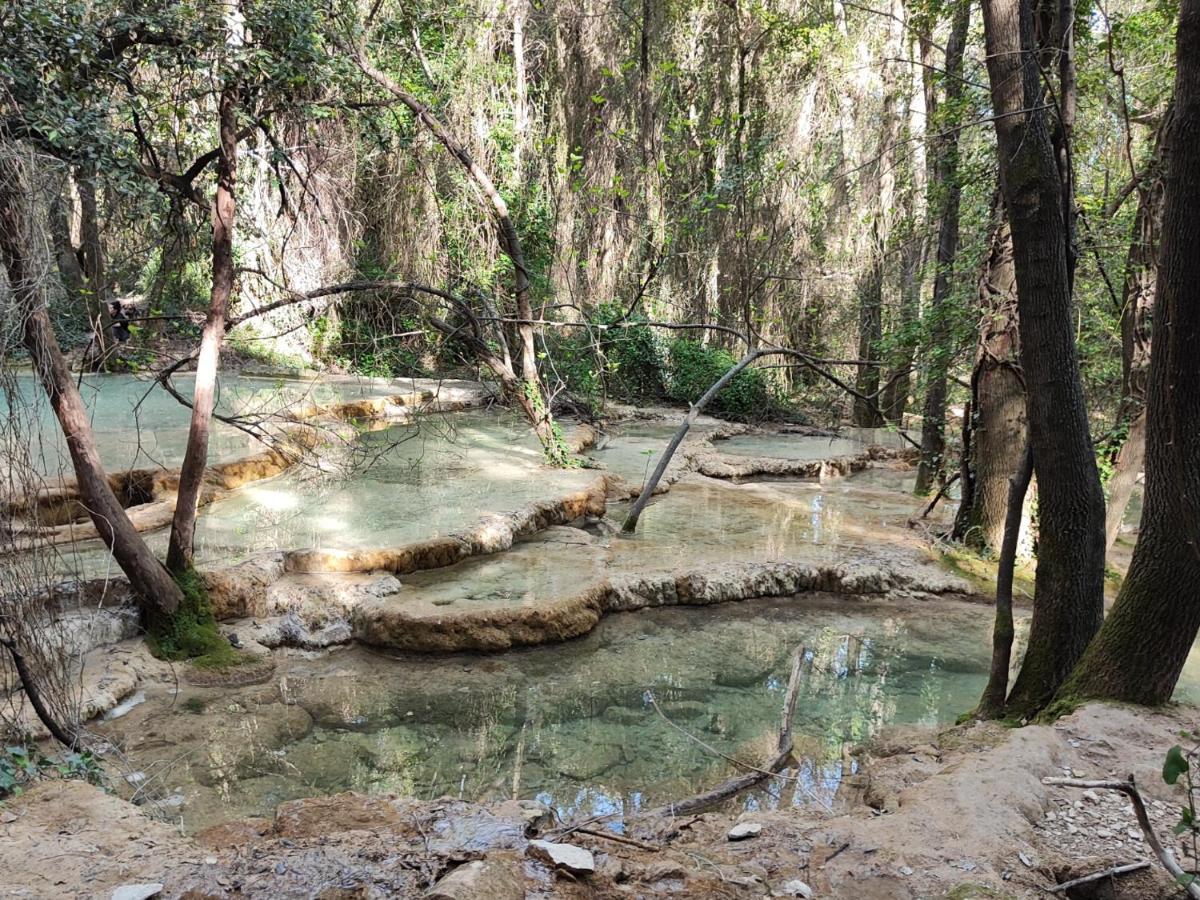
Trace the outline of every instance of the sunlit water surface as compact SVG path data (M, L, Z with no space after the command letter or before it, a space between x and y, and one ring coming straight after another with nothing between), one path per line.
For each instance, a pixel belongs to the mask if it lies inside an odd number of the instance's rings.
M810 596L690 609L663 609L608 616L590 635L570 643L487 656L393 657L347 648L325 656L287 655L271 683L246 689L151 686L145 703L102 725L147 777L146 785L175 804L189 830L244 815L267 815L282 800L352 789L420 797L540 798L565 816L634 812L699 792L731 774L734 767L684 734L685 730L720 751L757 762L770 755L792 651L802 645L809 650L795 724L800 770L736 801L740 805L828 805L854 765L845 750L891 724L945 724L974 705L986 678L992 617L987 606L950 601L904 602ZM612 575L693 571L725 563L781 561L914 566L933 565L905 521L917 511L908 471L878 468L827 483L769 480L734 485L690 475L648 508L633 540L612 535L626 507L613 504L607 529L555 530L502 554L408 577L394 600L424 606L528 603L572 593ZM385 546L454 531L490 514L580 487L597 473L542 468L539 446L522 424L502 414L464 413L363 435L346 456L309 465L246 487L202 510L196 545L201 562L231 561L268 548ZM92 402L102 452L111 465L179 464L187 412L137 379L108 377ZM228 378L223 408L242 410L389 392L376 385L292 383ZM841 438L747 435L715 443L721 452L800 459L852 454L893 434ZM623 428L592 456L636 486L657 460L675 425L648 423ZM238 431L217 427L215 459L259 449ZM1189 660L1177 697L1200 700L1200 663ZM98 549L65 551L91 572L112 565ZM39 439L48 464L61 450L52 421L45 421ZM147 535L155 549L165 548L165 533ZM935 515L951 516L954 503L944 503Z

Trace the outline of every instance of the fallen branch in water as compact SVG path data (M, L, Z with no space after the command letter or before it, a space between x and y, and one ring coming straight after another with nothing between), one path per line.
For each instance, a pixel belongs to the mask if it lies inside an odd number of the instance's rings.
M1126 781L1112 780L1090 780L1070 778L1052 777L1042 778L1042 784L1049 786L1059 786L1086 789L1096 789L1113 790L1124 794L1130 798L1139 825L1147 842L1164 867L1180 885L1185 886L1188 896L1200 900L1200 882L1193 878L1192 874L1184 871L1176 861L1172 853L1161 844L1150 822L1143 798L1131 773Z
M960 480L961 473L955 473L949 479L945 480L932 499L919 515L918 519L923 519L928 517L936 506L943 498L947 496L949 488Z
M1059 893L1081 885L1149 868L1150 864L1147 860L1135 863L1116 866L1047 888L1047 893Z
M791 761L794 742L792 729L806 649L801 646L794 655L787 690L785 696L777 742L777 754L763 767L755 767L722 753L668 720L650 694L650 699L656 710L667 722L704 748L748 770L745 774L728 779L712 789L688 799L668 804L650 811L645 815L657 817L684 815L710 807L778 774Z

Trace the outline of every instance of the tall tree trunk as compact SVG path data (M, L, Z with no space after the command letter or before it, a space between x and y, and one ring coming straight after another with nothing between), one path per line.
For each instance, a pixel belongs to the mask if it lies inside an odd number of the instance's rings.
M1028 392L1028 430L1039 488L1040 535L1034 606L1029 643L1021 669L1008 701L1010 713L1028 716L1042 708L1066 678L1101 625L1103 614L1104 504L1091 440L1074 339L1069 215L1063 205L1062 182L1035 51L1033 0L987 0L983 3L988 67L998 143L1002 187L1012 233L1020 324L1021 360Z
M1065 697L1099 697L1151 704L1168 701L1200 627L1200 364L1200 191L1200 0L1182 0L1178 30L1174 120L1170 132L1153 343L1147 388L1146 492L1140 532L1127 577L1104 626L1062 692Z
M83 296L85 308L92 334L88 363L95 372L109 368L109 344L111 321L108 307L107 278L103 245L99 219L99 207L94 167L78 171L76 182L80 199L80 238L79 257L80 267L86 280Z
M865 248L864 269L859 277L856 289L859 311L859 335L858 358L865 363L858 366L855 389L860 396L853 402L852 421L858 427L877 428L886 424L879 405L882 354L885 263L891 245L896 203L896 156L901 124L901 91L898 84L896 59L901 55L903 31L903 7L898 4L900 14L890 20L886 48L887 58L883 62L881 75L883 91L880 134L870 176L863 180L860 191L865 208L871 210L870 236Z
M1151 318L1157 275L1158 246L1163 214L1163 171L1164 137L1172 117L1169 109L1156 134L1154 153L1144 177L1145 181L1138 193L1138 205L1126 264L1121 313L1122 359L1122 400L1118 414L1118 425L1128 425L1128 433L1116 454L1113 472L1108 485L1108 501L1106 515L1106 550L1113 546L1144 461L1146 434L1144 410L1146 395L1146 380L1151 348Z
M940 195L940 201L929 204L940 211L934 287L928 315L930 322L930 348L925 362L928 371L922 423L921 450L915 489L918 494L927 494L936 482L945 476L945 430L949 365L954 352L949 302L953 282L953 270L958 248L961 189L958 174L958 129L951 126L958 120L963 87L962 72L966 38L969 27L970 3L963 1L956 10L946 52L946 82L945 105L951 112L948 123L938 118L938 128L945 124L948 130L935 144L935 173L929 187Z
M173 572L181 573L192 567L196 516L205 475L220 351L234 283L233 245L236 209L235 196L237 157L237 115L238 91L235 85L227 84L222 90L219 101L219 131L218 182L212 205L212 285L210 305L202 334L195 378L191 418L168 548L167 565Z
M29 221L25 212L29 186L10 148L0 148L0 249L12 294L24 321L24 343L31 356L35 373L47 394L64 435L75 472L80 496L99 534L137 594L144 618L152 619L172 616L182 602L181 590L135 530L112 489L95 444L88 413L55 338L39 283L29 258Z
M879 405L884 417L889 423L901 425L907 407L911 389L912 371L916 349L916 327L919 320L921 277L924 253L923 240L915 234L909 234L901 252L900 299L898 330L895 340L895 345Z
M48 212L48 226L53 245L60 278L67 296L72 303L83 302L87 281L71 238L71 231L67 204L60 191L56 191L50 202Z
M1026 442L1026 395L1020 367L1016 280L1013 264L1011 233L1003 217L992 235L991 247L980 281L980 336L972 378L971 450L968 462L971 503L963 503L955 529L955 537L976 549L999 553L1004 534L1010 479L1019 462L1019 450Z
M883 290L883 248L877 232L870 269L861 277L858 287L859 321L859 338L858 357L864 363L859 366L855 385L856 393L862 396L854 398L852 422L856 426L866 428L880 428L885 422L876 401L880 383L880 354L879 347L882 337Z

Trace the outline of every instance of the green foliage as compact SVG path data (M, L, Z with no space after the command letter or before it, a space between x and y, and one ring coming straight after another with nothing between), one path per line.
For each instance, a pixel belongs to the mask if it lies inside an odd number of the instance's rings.
M192 696L184 700L181 707L187 712L196 715L202 714L206 709L208 704L206 700L200 697Z
M48 776L83 780L93 784L101 784L102 772L98 759L89 751L75 752L65 752L56 757L47 755L34 745L13 745L0 748L0 799L19 795L26 785L40 778Z
M1173 829L1175 835L1189 835L1193 855L1197 852L1198 838L1200 834L1200 818L1197 814L1197 785L1193 778L1190 760L1200 750L1200 746L1195 746L1191 751L1184 751L1180 745L1174 745L1167 751L1162 770L1162 778L1167 785L1178 785L1181 776L1184 780L1185 802L1180 809L1180 819ZM1186 886L1197 876L1186 875L1179 878L1179 882ZM1184 734L1190 740L1195 741L1196 734Z
M709 347L688 339L677 339L671 343L668 354L669 368L666 377L667 395L670 399L684 403L691 403L697 400L738 361L728 350ZM705 412L738 421L759 421L777 411L780 405L764 369L748 368L740 372L709 404Z
M238 665L246 661L247 655L238 652L220 632L212 612L206 587L202 578L193 568L174 577L183 595L183 603L173 616L159 618L149 623L147 639L151 652L159 658L174 661L190 660L196 667L222 669Z
M1167 753L1162 770L1163 781L1169 785L1175 785L1181 775L1189 772L1190 766L1180 746L1175 744Z
M663 342L656 336L640 314L626 317L622 308L614 304L603 304L589 318L587 326L549 337L547 341L554 370L575 397L597 404L607 397L630 401L662 399L666 393L663 377L666 362Z

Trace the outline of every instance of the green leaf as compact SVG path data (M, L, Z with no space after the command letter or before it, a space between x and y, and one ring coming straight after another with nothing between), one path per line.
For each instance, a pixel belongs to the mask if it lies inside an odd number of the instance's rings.
M1162 770L1163 780L1170 785L1176 784L1180 776L1189 771L1189 764L1179 745L1175 745L1168 752Z

